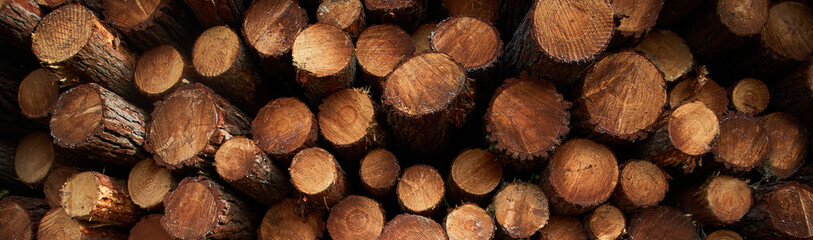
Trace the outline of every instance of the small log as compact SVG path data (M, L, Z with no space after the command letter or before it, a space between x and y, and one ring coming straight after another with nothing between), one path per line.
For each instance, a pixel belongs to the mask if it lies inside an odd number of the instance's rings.
M721 175L710 177L704 184L689 188L686 194L681 195L680 207L688 213L692 214L693 218L710 225L727 225L739 221L752 206L752 195L751 190L745 181L729 176Z
M756 190L755 205L741 220L745 223L741 227L741 232L746 233L749 239L804 239L813 237L813 220L810 218L813 213L807 206L813 202L813 189L808 185L798 183L798 182L791 181L783 183L768 186Z
M59 149L54 146L48 133L37 131L30 134L21 139L17 145L14 155L14 170L18 179L24 183L37 188L41 186L52 169L59 166L58 161L62 160L62 155Z
M363 0L363 4L366 9L366 14L373 24L390 23L397 25L403 29L410 31L415 29L419 23L423 22L425 18L426 2L421 0Z
M132 100L139 100L138 93L133 83L136 58L123 44L114 31L110 29L87 8L77 4L69 4L56 9L44 17L32 35L32 50L44 67L51 69L60 79L70 79L77 76L88 81L95 82L123 97Z
M8 196L0 200L0 233L4 239L15 240L31 240L35 239L41 219L45 214L48 208L47 204L43 199L15 196Z
M251 114L261 107L261 104L270 100L267 89L262 80L257 67L249 58L247 51L240 38L233 30L226 26L216 26L204 31L195 42L192 52L192 61L195 69L201 77L201 82L217 90L217 92Z
M644 40L635 47L635 50L639 51L657 67L664 75L664 79L667 83L676 81L683 78L691 71L695 61L692 53L688 45L682 38L673 32L668 30L657 30L651 32Z
M184 84L188 84L194 80L194 71L178 50L170 45L161 45L148 50L140 57L137 63L134 75L134 82L140 93L152 100L157 101L172 92L178 87Z
M229 184L263 204L271 205L281 201L292 193L293 188L285 173L274 165L269 157L250 139L244 137L238 136L224 142L217 151L214 157L217 173Z
M500 14L500 6L504 0L442 0L442 7L448 11L450 17L470 16L484 20L492 24L496 23L501 17Z
M723 114L728 110L729 101L726 93L726 89L722 87L712 80L701 74L699 76L691 77L677 83L669 92L669 108L676 108L685 102L698 101L702 102L717 115L718 119L722 119Z
M3 189L9 190L12 194L28 196L36 196L39 194L39 190L30 186L19 179L15 172L15 143L5 140L0 140L0 183Z
M491 193L497 188L503 175L503 169L501 165L490 152L480 149L470 149L462 152L452 161L447 181L448 197L459 202L481 203L485 200L489 199Z
M352 39L356 39L365 27L366 23L365 21L364 8L362 5L361 0L328 0L326 1L322 1L317 10L317 18L318 22L332 25L346 32Z
M307 106L296 98L279 98L269 102L266 106L262 108L252 122L251 126L253 138L259 147L278 161L281 166L289 166L293 157L303 149L315 146L316 141L318 137L318 126L317 121L314 115Z
M400 214L388 222L384 227L378 239L383 240L412 239L439 240L444 240L448 239L447 235L442 226L433 220L424 216L409 214Z
M654 134L637 146L638 156L648 159L654 163L664 167L679 166L687 173L692 172L694 168L700 165L701 158L714 146L714 141L720 133L720 127L717 116L702 101L692 101L684 104L667 112L665 117L656 124Z
M585 217L585 222L584 224L590 239L607 240L614 240L619 238L625 231L626 225L626 221L622 212L617 208L609 204L603 204L595 209L590 215Z
M387 78L382 85L383 92L382 100L389 124L393 129L398 148L427 159L438 158L440 153L446 150L454 131L465 123L466 117L473 107L473 91L462 67L449 56L442 53L429 52L415 55L403 61Z
M377 198L382 199L391 196L394 192L397 180L401 175L401 169L398 161L394 154L385 149L380 148L369 151L365 157L361 160L360 164L359 177L366 191Z
M358 161L370 150L386 146L383 124L378 122L381 117L380 111L368 94L362 89L342 89L328 96L319 107L318 124L321 134L325 139L345 166L354 170L358 168Z
M554 1L534 1L532 6L506 46L504 62L508 71L512 75L527 71L538 74L542 77L554 80L557 86L568 86L573 84L582 77L587 68L594 59L604 51L612 37L614 25L613 20L613 9L606 0L570 1L564 0Z
M550 218L545 226L540 230L539 240L586 240L588 236L580 220L574 217L555 215Z
M405 212L430 217L434 215L442 202L445 191L443 180L437 170L427 165L414 165L404 170L398 182L396 191L399 204Z
M328 208L336 203L349 194L349 184L346 175L337 161L330 153L323 149L316 147L301 150L293 159L290 165L289 171L294 188L303 195L306 202L310 202L314 206L321 208Z
M346 33L332 25L316 23L300 31L295 38L292 49L293 64L296 70L296 77L297 83L302 85L305 90L306 97L315 105L319 103L330 94L344 88L353 86L356 73L356 60L353 42Z
M675 208L667 206L660 206L646 209L636 214L631 217L627 231L630 240L656 239L673 240L695 240L700 239L697 235L696 227L689 215L685 214L679 210Z
M609 140L611 142L628 142L646 138L648 132L660 117L667 100L666 88L663 75L648 59L633 51L624 51L604 57L596 62L585 78L577 101L577 107L574 113L580 121L578 125L597 137Z
M19 105L22 114L28 118L43 122L46 122L59 95L59 79L50 71L44 68L40 68L33 71L29 74L20 82L17 94L17 98Z
M494 237L496 229L494 222L485 210L474 204L465 204L455 208L445 216L443 224L445 230L448 235L450 240L489 240Z
M718 0L716 1L708 1L702 6L698 8L699 12L689 21L684 35L688 43L699 62L712 62L729 52L744 44L763 29L768 19L769 0L750 0L746 1L734 0Z
M259 229L257 231L259 240L294 239L309 239L314 240L322 237L325 229L325 222L322 217L324 213L320 211L303 211L297 207L296 199L289 198L271 206L265 214Z
M808 58L808 60L786 78L778 82L775 87L770 91L773 98L770 102L771 108L784 111L798 117L803 126L807 129L813 129L813 111L809 111L813 108L813 78L813 58Z
M61 204L68 215L75 219L98 223L120 226L129 226L137 222L141 216L141 212L137 205L132 201L127 189L125 181L113 178L98 172L86 171L74 175L66 181L61 190L62 195Z
M169 44L181 49L188 50L189 45L194 41L194 35L199 33L196 22L180 1L164 0L112 0L104 2L104 15L111 26L117 29L130 44L139 49L144 50L164 44Z
M300 7L295 1L289 0L255 0L246 12L244 21L242 34L247 44L259 54L263 68L284 83L294 77L294 69L292 63L291 49L297 33L308 25L308 18L305 10ZM289 84L293 84L292 80Z
M153 159L146 158L135 165L131 170L128 177L127 186L128 191L134 203L143 209L154 210L163 208L163 199L166 194L174 190L177 186L178 181L169 170L158 166Z
M637 0L612 0L611 5L616 16L624 16L619 20L620 24L615 29L614 37L609 46L617 47L622 46L634 46L643 38L648 34L651 29L656 23L659 14L664 4L664 0L647 0L643 1Z
M414 31L411 33L410 37L413 43L415 53L419 53L431 50L430 43L431 36L432 32L437 28L437 24L431 23L429 24L424 24L420 26Z
M216 0L212 1L204 0L183 0L191 9L197 19L204 28L208 28L216 26L228 25L235 28L239 27L245 11L250 1L236 0Z
M780 180L791 177L801 168L807 153L807 140L804 129L796 118L789 114L781 112L776 112L767 115L761 118L763 125L769 137L769 154L763 166L763 170L767 176Z
M37 239L56 239L99 240L123 240L127 239L127 235L113 228L105 227L96 227L88 223L73 219L60 207L56 207L49 210L43 217L39 225L37 233Z
M255 230L259 219L252 207L222 185L207 177L201 176L183 178L176 190L166 195L164 199L165 215L161 221L165 226L167 231L173 238L188 239L253 239L257 236Z
M60 147L91 156L100 160L126 166L131 166L139 161L145 154L142 146L145 140L145 127L147 120L146 112L130 103L118 95L95 83L87 83L73 88L61 94L55 105L50 122L51 133L54 143Z
M726 230L725 229L721 230L717 230L713 232L707 236L707 240L743 240L742 236L735 232L730 230Z
M622 164L618 185L613 195L613 201L620 209L631 210L641 208L653 207L663 200L669 188L668 180L669 176L657 166L649 161L636 160L632 160Z
M45 14L39 7L36 1L32 0L6 0L0 3L0 39L11 44L16 48L30 48L33 34L37 25Z
M413 54L415 48L409 35L399 27L389 24L383 25L374 25L367 28L361 33L356 43L356 47L355 51L358 59L358 64L361 70L361 78L366 85L370 86L374 95L380 96L382 91L381 86L387 75L392 72L399 62ZM426 39L428 45L428 35Z
M22 114L18 100L19 96L20 80L24 78L29 71L33 70L28 63L21 63L19 54L12 54L13 57L2 57L8 53L8 44L0 44L0 110L5 114L0 114L0 126L4 131L4 137L15 140L23 137L33 131L48 130L41 122L33 121ZM27 60L22 62L28 62Z
M76 168L63 166L58 166L51 169L46 178L43 182L43 190L45 197L45 199L51 208L61 208L61 189L65 182L71 177L76 174L80 172L80 170Z
M166 230L164 226L161 221L164 215L162 214L152 214L144 217L130 229L130 234L128 240L171 240L173 239Z
M498 59L502 55L503 43L497 30L491 23L474 17L464 16L448 18L440 22L432 33L430 43L432 50L448 54L456 61L461 64L469 77L476 79L477 89L489 96L498 83L494 80L496 72L496 66ZM483 100L487 101L487 97Z
M549 152L558 146L565 137L569 131L570 116L568 109L571 104L565 100L556 90L554 86L547 81L523 75L518 79L507 79L494 95L485 116L486 139L494 143L494 151L501 155L500 160L504 165L519 169L530 169L542 162L549 156Z
M154 159L158 165L173 171L183 171L210 168L211 160L219 146L225 141L235 136L248 134L249 124L249 119L235 107L215 93L210 88L198 83L186 86L181 86L156 104L151 116L152 120L148 127L146 149L152 153Z
M550 200L552 212L567 215L577 215L591 210L608 199L617 185L619 177L619 169L613 152L606 146L586 139L576 138L568 141L558 148L551 158L548 166L543 171L541 177L541 185L546 195Z
M326 228L331 238L335 240L351 240L355 239L364 240L378 239L386 220L386 216L382 207L377 201L366 197L356 195L352 195L345 198L337 204L333 206L327 219Z
M494 209L494 217L502 232L513 238L529 238L542 228L547 222L550 215L548 208L548 200L543 191L538 185L521 182L515 182L505 186L496 194L490 207Z
M758 118L737 114L731 114L720 121L720 133L716 144L712 150L715 161L724 164L725 168L740 172L749 172L753 167L761 166L768 156L770 147L769 135Z
M769 103L770 95L768 87L760 80L753 78L744 78L734 84L730 89L728 95L731 99L731 103L734 109L741 113L752 115L757 115L766 109Z

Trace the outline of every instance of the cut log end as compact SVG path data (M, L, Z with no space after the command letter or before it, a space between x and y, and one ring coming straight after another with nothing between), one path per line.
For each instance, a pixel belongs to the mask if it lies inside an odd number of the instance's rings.
M345 174L334 157L330 153L323 149L314 147L303 150L296 154L291 163L289 170L293 186L300 192L307 196L307 201L310 201L317 206L327 207L331 206L340 200L349 193L347 180Z
M406 214L400 214L387 223L378 239L385 240L410 239L442 240L448 239L446 234L441 225L429 218L418 215Z
M136 1L104 1L104 7L105 9L104 14L107 18L109 22L118 27L126 29L135 28L144 22L149 20L158 10L161 5L166 3L159 0L140 0Z
M41 199L15 196L8 196L0 200L0 233L5 239L16 240L26 240L35 239L37 230L40 220L46 212L48 207L45 201Z
M73 88L62 94L56 104L50 123L51 134L54 136L56 143L63 147L71 148L77 145L83 144L102 126L103 116L105 105L100 94L90 87L82 86Z
M729 230L717 230L708 235L707 240L743 240L743 238L737 233L733 231Z
M267 153L274 156L283 161L284 165L288 165L291 160L285 160L291 158L300 150L314 145L318 134L318 128L317 121L314 115L304 103L295 98L280 98L271 101L259 111L252 123L252 131L254 138L258 145Z
M319 107L318 121L322 136L332 144L338 148L360 142L369 134L374 124L376 124L374 117L375 114L374 103L368 94L359 89L345 89L334 93L327 97Z
M253 3L245 13L244 28L243 34L248 45L256 49L260 56L278 58L286 53L290 53L294 40L298 32L308 25L308 21L306 11L299 6L295 1L289 0L282 1L258 1Z
M438 24L424 24L418 27L415 31L411 33L410 37L412 40L415 52L418 53L427 51L431 50L430 43L430 38L432 33L436 28Z
M215 101L210 94L215 94L209 89L204 89L203 85L196 84L188 87L179 88L158 103L152 113L152 121L148 131L148 142L158 164L166 167L184 164L191 159L196 159L198 154L208 145L210 139L216 130L219 118ZM178 141L174 139L185 139L185 141Z
M374 25L367 28L360 35L356 44L356 51L359 66L368 74L374 77L382 79L388 75L402 59L407 57L413 53L415 49L409 35L403 30L397 26L389 24L383 25ZM380 85L377 81L374 85ZM428 44L428 35L426 40Z
M773 229L781 233L797 238L806 238L813 237L813 212L806 208L809 204L813 204L813 189L806 185L801 184L797 182L788 182L790 183L780 185L765 198L762 204L767 210L771 225Z
M578 218L557 215L550 218L544 227L540 230L540 240L556 240L560 239L565 240L578 240L587 239L587 234L582 225L582 223Z
M469 239L474 240L488 240L494 237L496 230L495 225L491 217L487 214L485 210L474 204L465 204L456 208L447 214L444 220L444 227L450 239L455 240Z
M768 87L760 80L753 78L746 78L736 82L730 93L731 102L736 110L742 113L753 115L761 113L769 105L770 93Z
M568 203L583 207L590 207L602 203L610 197L618 181L619 172L616 159L612 151L605 146L586 139L572 139L565 143L554 153L547 170L549 174L547 179L550 183L556 195L560 196Z
M294 66L300 70L305 71L316 77L322 77L334 75L354 64L354 47L353 43L347 34L339 29L331 25L317 23L302 30L296 37L293 44L292 51ZM309 84L306 82L301 82L301 84ZM301 81L303 78L297 78Z
M318 211L299 212L295 199L286 199L281 202L271 206L265 214L258 232L258 239L263 240L288 239L318 239L322 237L325 227L325 223L322 219L322 212Z
M75 168L69 167L60 166L52 169L46 178L43 183L43 191L46 199L49 205L53 208L61 208L61 189L65 182L76 173L79 173L79 170Z
M651 33L639 44L634 48L639 51L657 67L664 75L665 81L672 82L680 79L691 71L694 64L694 58L690 49L686 42L679 36L673 32L668 30L658 30Z
M385 197L391 194L396 184L398 178L401 174L400 166L394 154L387 150L383 149L376 149L369 152L361 161L360 165L359 176L366 190L377 197Z
M753 167L760 166L764 161L768 155L769 145L769 136L762 125L757 118L737 114L733 114L720 121L720 135L715 146L712 150L714 154L715 161L724 163L726 167L738 171L750 171Z
M130 234L128 240L170 240L175 239L169 235L161 222L162 217L163 219L163 214L153 214L144 217L130 229Z
M363 196L352 195L347 197L332 207L327 222L327 230L332 239L338 240L365 239L376 239L380 234L383 228L386 218L380 204L374 200Z
M721 175L712 179L706 186L703 191L706 191L705 197L712 215L718 221L726 224L735 222L742 218L751 207L752 203L751 190L747 183L734 177L726 176Z
M20 83L17 98L21 112L26 117L35 119L48 117L59 95L59 80L51 71L42 68L33 71L24 78Z
M631 218L629 226L627 230L629 236L631 240L653 239L677 239L694 240L698 239L696 227L689 216L672 207L660 206L659 207L649 208L638 213Z
M397 112L403 115L416 117L435 113L446 109L459 95L464 94L467 78L463 68L447 54L431 52L414 55L400 64L387 78L383 85L382 101L386 104L394 107Z
M656 165L648 161L632 161L626 163L621 171L618 190L616 191L617 199L619 206L624 205L623 208L634 208L649 207L657 205L664 197L669 188L668 181L668 176Z
M723 25L727 27L729 31L739 36L748 36L760 33L768 19L769 1L763 0L751 0L747 1L729 0L721 0L717 2L716 8L716 13Z
M183 75L186 65L182 56L178 50L169 45L161 45L147 51L140 57L136 66L134 78L135 84L138 90L143 94L149 97L158 98L171 92L185 80Z
M457 196L454 197L464 202L478 202L484 198L498 186L503 174L503 170L501 164L497 162L494 155L484 150L478 149L471 149L463 152L454 159L451 166L448 183L450 186L449 193Z
M24 183L34 186L42 184L55 164L56 156L55 148L48 133L42 132L34 132L21 139L17 147L14 157L14 169L19 179Z
M624 36L632 36L639 37L650 30L656 23L660 12L664 4L664 0L647 0L643 1L637 0L617 0L612 2L612 6L615 14L626 16L620 20L620 24L616 29Z
M140 216L141 211L132 201L125 185L124 181L112 178L97 172L87 171L85 172L77 173L66 181L61 190L62 195L61 204L67 214L73 218L88 221L109 224L126 226L137 222Z
M256 146L251 139L243 137L235 137L228 140L220 146L214 157L215 161L217 173L226 181L234 181L244 177L249 174L255 164L255 152Z
M507 185L495 195L492 206L495 210L495 218L501 229L503 231L513 238L527 238L531 236L543 227L547 222L550 216L548 205L548 199L539 186L528 183L519 182Z
M102 227L96 228L90 227L85 224L73 219L59 206L48 211L42 219L37 232L37 239L70 239L107 240L122 240L127 239L127 235L110 228Z
M768 18L766 23L760 34L762 43L772 51L780 56L798 61L804 61L813 51L813 14L811 10L805 3L793 1L788 1L775 4L769 9Z
M729 100L727 96L726 89L722 87L715 82L703 76L699 76L692 78L688 78L677 83L669 92L669 108L675 108L686 102L698 100L702 102L720 118L727 110L729 104Z
M136 164L130 171L127 183L127 187L134 203L144 209L153 209L161 207L163 199L166 194L174 189L177 183L169 170L158 166L153 159L147 158Z
M32 50L39 60L45 63L56 63L65 61L73 56L82 49L89 40L95 28L99 27L100 22L89 9L77 4L70 4L58 8L44 17L40 22L32 37Z
M609 204L605 204L598 207L587 217L585 226L592 239L605 240L614 240L621 236L626 227L626 221L622 212L617 208Z
M190 181L185 184L178 185L178 188L165 198L165 226L168 233L174 237L186 239L196 239L205 237L214 227L218 220L216 219L223 210L219 209L215 194L210 187L201 182L195 181Z
M206 77L215 77L221 75L234 66L241 52L241 41L238 35L231 29L227 26L217 26L208 29L201 34L196 41L193 48L192 53L193 66L200 75Z
M607 1L595 0L576 2L558 0L560 1L537 1L531 14L533 30L536 43L550 56L562 62L582 62L592 59L604 50L612 37L614 25L613 20L613 10Z
M779 112L775 112L762 117L763 125L768 134L770 142L770 152L764 166L766 171L771 175L779 179L784 179L789 177L796 173L804 161L804 156L806 156L806 150L807 140L805 137L805 131L798 120L790 114Z
M704 154L711 150L713 141L720 134L720 128L716 114L700 101L694 101L680 106L671 114L667 128L671 143L676 148L687 155L698 156Z
M500 39L499 33L495 27L486 21L473 17L461 16L463 17L453 17L445 20L438 24L431 36L431 48L436 51L448 54L459 63L467 70L474 70L488 67L496 63L497 59L502 54L502 42Z
M318 22L333 25L346 32L352 37L358 36L358 35L363 29L365 21L364 20L364 8L362 5L361 0L331 0L327 1L322 1L318 8L316 13Z
M399 204L404 208L406 212L416 214L427 216L433 215L441 203L445 192L444 182L437 170L427 165L415 165L404 170L403 174L398 182L396 190Z

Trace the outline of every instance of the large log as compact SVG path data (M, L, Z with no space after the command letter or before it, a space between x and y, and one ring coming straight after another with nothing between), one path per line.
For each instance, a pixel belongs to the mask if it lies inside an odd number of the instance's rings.
M396 191L399 204L405 212L424 216L431 217L437 212L443 199L445 191L443 180L437 170L427 165L416 165L405 169L398 182Z
M295 1L289 0L255 0L246 12L244 21L242 34L248 45L257 52L260 57L263 68L274 75L278 80L292 85L294 81L286 82L288 78L293 78L294 74L294 69L292 63L291 49L297 33L308 25L308 18L305 10L301 8Z
M55 207L48 211L41 220L37 234L37 239L59 239L82 240L123 240L127 239L127 235L113 228L107 227L100 227L94 226L85 222L73 219L60 207Z
M494 217L502 232L513 238L528 238L541 229L547 222L550 216L548 205L548 199L541 188L537 185L529 183L520 182L516 182L507 185L500 190L494 197L490 207L494 209Z
M128 191L134 203L143 209L154 210L158 210L163 208L163 199L166 194L174 190L178 183L176 178L166 169L158 166L153 159L146 158L135 165L131 170L128 177L127 186Z
M324 212L320 211L313 211L309 209L301 209L297 204L297 199L290 198L282 201L270 207L265 214L261 224L258 230L258 240L273 240L292 239L315 240L321 238L325 229L325 222L323 219Z
M443 227L432 219L418 215L406 214L400 214L388 222L384 227L378 239L383 240L414 239L439 240L444 240L448 239Z
M316 147L301 150L293 159L289 168L291 178L294 188L302 194L304 201L318 208L329 208L336 203L349 194L349 184L345 173L335 158L330 153L323 149Z
M586 139L576 138L564 143L553 155L548 166L542 171L540 183L545 194L550 200L551 211L558 214L575 215L586 212L604 202L610 197L618 182L619 176L619 170L614 153L606 146Z
M755 167L761 166L768 156L770 148L769 136L759 119L741 114L733 113L720 121L720 133L716 144L712 150L715 161L724 164L725 168L740 172L746 172L750 171Z
M480 149L470 149L462 152L452 161L449 174L448 175L446 188L448 191L448 197L459 202L481 203L489 198L491 194L498 186L503 175L503 169L500 163L496 161L495 156L487 151Z
M342 89L351 87L354 83L356 75L356 59L353 42L345 32L332 25L318 23L307 27L298 33L293 43L292 50L293 65L296 71L296 82L303 86L306 96L315 106L330 94Z
M315 146L319 130L317 121L314 115L304 103L295 98L279 98L269 102L266 106L262 108L254 119L251 124L253 138L261 149L276 159L282 167L290 165L292 159L297 153L303 149Z
M41 219L45 214L48 208L47 204L43 199L15 196L8 196L0 200L0 234L4 239L15 240L31 240L35 239Z
M368 240L377 239L383 228L386 218L384 211L380 204L376 201L366 197L356 195L352 195L345 198L337 204L333 206L327 219L326 226L328 232L331 238L335 240Z
M727 225L739 221L752 206L752 195L751 190L746 182L731 176L720 175L710 177L706 182L701 185L691 187L681 197L680 207L688 213L692 214L693 218L710 225Z
M169 44L181 49L188 50L196 35L199 31L197 23L184 5L180 1L166 0L108 0L103 2L104 6L104 14L108 22L121 33L126 40L135 47L144 50L163 44Z
M285 173L274 165L269 157L250 139L244 137L238 136L224 142L220 147L214 156L217 173L229 184L263 204L270 205L281 201L292 193L293 188Z
M342 89L328 96L319 107L318 124L321 134L332 148L335 154L348 169L354 170L358 168L358 160L369 151L386 145L385 136L380 109L368 94L369 93L361 89Z
M813 204L813 190L810 186L791 181L774 185L770 185L756 190L755 201L755 206L741 219L745 223L740 228L743 233L747 233L749 238L760 239L805 239L813 236L813 210L809 209L810 204Z
M496 79L499 72L497 68L498 60L501 56L503 52L503 43L497 30L491 23L485 21L474 17L466 16L448 18L440 22L432 33L430 43L432 50L448 54L456 61L461 64L469 77L475 79L476 88L478 92L478 104L485 104L490 98L490 96L499 83Z

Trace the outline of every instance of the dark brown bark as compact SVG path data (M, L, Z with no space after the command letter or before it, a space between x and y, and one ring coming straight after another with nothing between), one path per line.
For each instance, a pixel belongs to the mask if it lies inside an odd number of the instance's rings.
M346 168L354 170L359 167L358 161L369 151L386 145L384 131L380 109L370 97L366 91L359 89L344 89L336 92L327 97L319 107L318 120L321 134L332 148L334 152Z
M37 234L37 239L65 239L88 240L122 240L127 239L127 235L119 231L109 227L97 226L81 221L73 219L60 207L50 209L41 220Z
M46 14L39 7L34 0L5 0L0 5L0 39L12 44L17 48L21 48L26 49L31 46L31 36L40 20Z
M113 178L98 172L88 171L77 173L66 181L61 190L62 196L61 203L66 213L74 219L109 225L122 226L130 226L136 223L140 219L142 212L138 207L131 199L126 186L126 181Z
M777 109L790 113L799 118L800 122L808 129L813 129L813 111L809 111L813 108L813 70L813 58L808 58L808 60L797 69L792 72L787 78L780 81L777 84L772 90L773 99L770 103L771 107Z
M418 215L406 214L400 214L387 223L378 239L385 240L392 240L413 238L417 239L436 240L443 240L447 239L447 236L441 225L429 218Z
M655 124L655 131L652 135L637 146L638 156L648 160L663 167L681 167L686 174L692 172L695 167L699 166L702 158L714 145L714 141L720 133L720 128L717 116L702 101L691 101L666 112L664 117Z
M588 211L606 201L610 197L618 182L619 170L614 153L607 146L585 139L575 138L564 143L553 155L548 166L542 171L540 184L546 195L550 200L551 212L566 215L577 215Z
M332 239L339 240L375 239L379 236L386 221L386 216L382 207L377 201L366 197L356 195L352 195L347 197L332 207L329 215L327 219L326 228Z
M185 6L180 1L166 0L110 0L104 2L104 14L108 22L121 33L126 40L136 48L143 50L164 44L169 44L181 49L188 51L190 46L199 30L191 13L187 13Z
M319 130L317 121L314 115L306 105L296 98L279 98L269 102L266 106L261 109L251 124L253 138L259 147L268 154L276 159L281 166L285 167L289 166L293 157L300 151L306 148L315 146Z
M431 217L436 213L443 199L445 192L443 180L437 170L427 165L414 165L404 170L398 182L396 191L398 202L403 210L408 213Z
M0 232L4 239L15 240L30 240L35 239L38 228L41 220L48 208L47 204L44 199L15 196L8 196L0 200Z
M751 189L746 182L730 176L721 175L711 177L702 185L691 187L681 196L680 207L694 218L706 224L715 225L727 225L739 221L752 206L752 198Z
M178 181L167 169L159 167L152 158L146 158L135 165L130 171L128 178L127 185L128 191L134 203L143 209L154 210L159 210L163 208L163 197L176 188Z
M130 229L130 234L128 240L171 240L173 239L166 230L164 226L161 221L164 215L162 214L152 214L144 217Z
M631 217L627 231L630 240L656 239L673 240L695 240L700 239L697 235L696 227L689 216L675 208L666 206L660 206L646 209L636 214Z
M243 137L234 137L221 145L214 157L215 161L215 165L218 173L227 183L260 202L267 205L271 205L283 200L291 194L293 189L287 175L273 164L271 159L259 148L253 140Z
M455 200L454 203L462 202L481 203L490 198L491 193L497 188L503 175L503 169L501 165L490 152L480 149L470 149L464 151L452 161L446 187L449 198Z
M768 19L769 0L751 0L747 1L733 0L708 1L698 8L700 12L688 22L684 36L699 62L708 63L716 60L720 57L744 44L755 35L760 33Z
M407 31L412 31L425 19L425 15L427 2L423 0L363 0L363 4L366 9L366 14L373 24L391 23L399 26Z
M349 183L342 168L333 156L325 150L317 147L302 150L296 154L292 161L289 169L291 180L295 189L301 194L304 201L317 208L329 208L336 203L349 194Z
M212 1L198 0L184 0L185 3L191 8L199 22L206 28L222 25L228 25L235 28L239 27L243 18L243 14L249 2L241 0L216 0Z

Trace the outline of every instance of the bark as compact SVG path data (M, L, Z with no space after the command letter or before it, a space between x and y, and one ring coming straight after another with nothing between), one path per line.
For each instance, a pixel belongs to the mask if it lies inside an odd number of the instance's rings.
M434 215L440 206L445 192L443 180L437 170L427 165L415 165L405 169L399 180L396 191L398 199L398 203L405 212L430 217Z
M236 137L227 141L220 147L215 155L215 163L218 174L227 182L234 187L258 201L267 205L271 205L283 200L291 194L293 189L287 175L273 164L271 159L250 139L243 137Z
M0 33L2 40L12 44L17 48L21 48L25 49L31 47L31 36L39 22L45 14L39 7L34 0L7 0L0 4Z
M19 240L29 240L35 238L41 219L48 209L48 205L43 199L15 196L3 197L0 203L0 228L0 232L6 239Z
M143 1L139 0L130 1L124 0L105 1L104 14L108 22L122 34L125 39L137 49L144 50L164 44L170 44L177 48L187 51L194 38L200 31L192 15L180 1L162 0Z
M138 207L131 199L125 181L113 178L98 172L87 171L85 172L77 173L66 181L61 190L62 196L61 203L66 213L74 219L97 223L119 226L130 226L136 223L140 219L142 212Z

